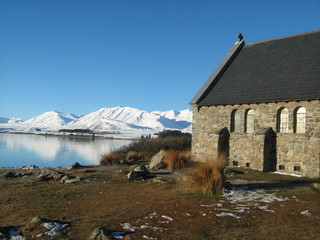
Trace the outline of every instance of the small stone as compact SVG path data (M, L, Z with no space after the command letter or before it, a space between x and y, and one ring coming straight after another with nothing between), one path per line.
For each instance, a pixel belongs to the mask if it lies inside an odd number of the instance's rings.
M112 233L107 229L101 226L100 226L96 228L93 232L89 239L90 240L111 240L110 234Z

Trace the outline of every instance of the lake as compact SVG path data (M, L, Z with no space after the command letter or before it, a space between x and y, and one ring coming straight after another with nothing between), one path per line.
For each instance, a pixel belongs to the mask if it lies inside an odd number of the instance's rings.
M39 167L63 167L70 166L73 162L78 162L83 165L95 165L99 164L100 156L101 154L108 153L122 146L130 144L133 140L121 140L97 138L93 139L85 138L74 138L51 136L45 136L22 134L10 134L0 133L0 167L17 167L35 165Z

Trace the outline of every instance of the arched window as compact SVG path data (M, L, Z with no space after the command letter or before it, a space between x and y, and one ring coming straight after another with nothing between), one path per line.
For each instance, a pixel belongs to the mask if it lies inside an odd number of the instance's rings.
M254 131L254 111L252 109L248 109L245 114L245 132L248 133L253 133Z
M231 132L240 132L241 127L240 124L241 117L239 111L236 109L232 111L231 116L231 127L230 125Z
M279 118L278 123L279 121L278 126L278 128L277 128L279 132L284 133L288 133L289 127L289 112L287 108L281 108L279 111L278 116L278 120Z
M306 113L307 113L305 108L303 107L299 107L295 112L295 132L298 133L305 133L306 129Z

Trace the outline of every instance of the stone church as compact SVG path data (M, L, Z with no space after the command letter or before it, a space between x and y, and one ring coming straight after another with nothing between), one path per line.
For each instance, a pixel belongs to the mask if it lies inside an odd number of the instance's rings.
M241 34L238 35L238 40L202 87L190 102L193 112L192 153L196 160L203 161L223 153L228 157L230 166L240 166L262 171L288 173L311 177L320 177L320 30L308 32L251 43L245 43Z

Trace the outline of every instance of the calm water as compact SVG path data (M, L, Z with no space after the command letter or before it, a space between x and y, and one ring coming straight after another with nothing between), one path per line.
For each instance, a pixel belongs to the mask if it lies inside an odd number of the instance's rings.
M100 139L88 140L90 139L73 139L51 136L43 136L19 134L0 134L0 167L19 167L23 166L36 165L40 167L66 167L77 161L81 164L86 165L99 164L99 159L101 154L107 153L120 147L128 144L132 142L132 140L122 140Z

